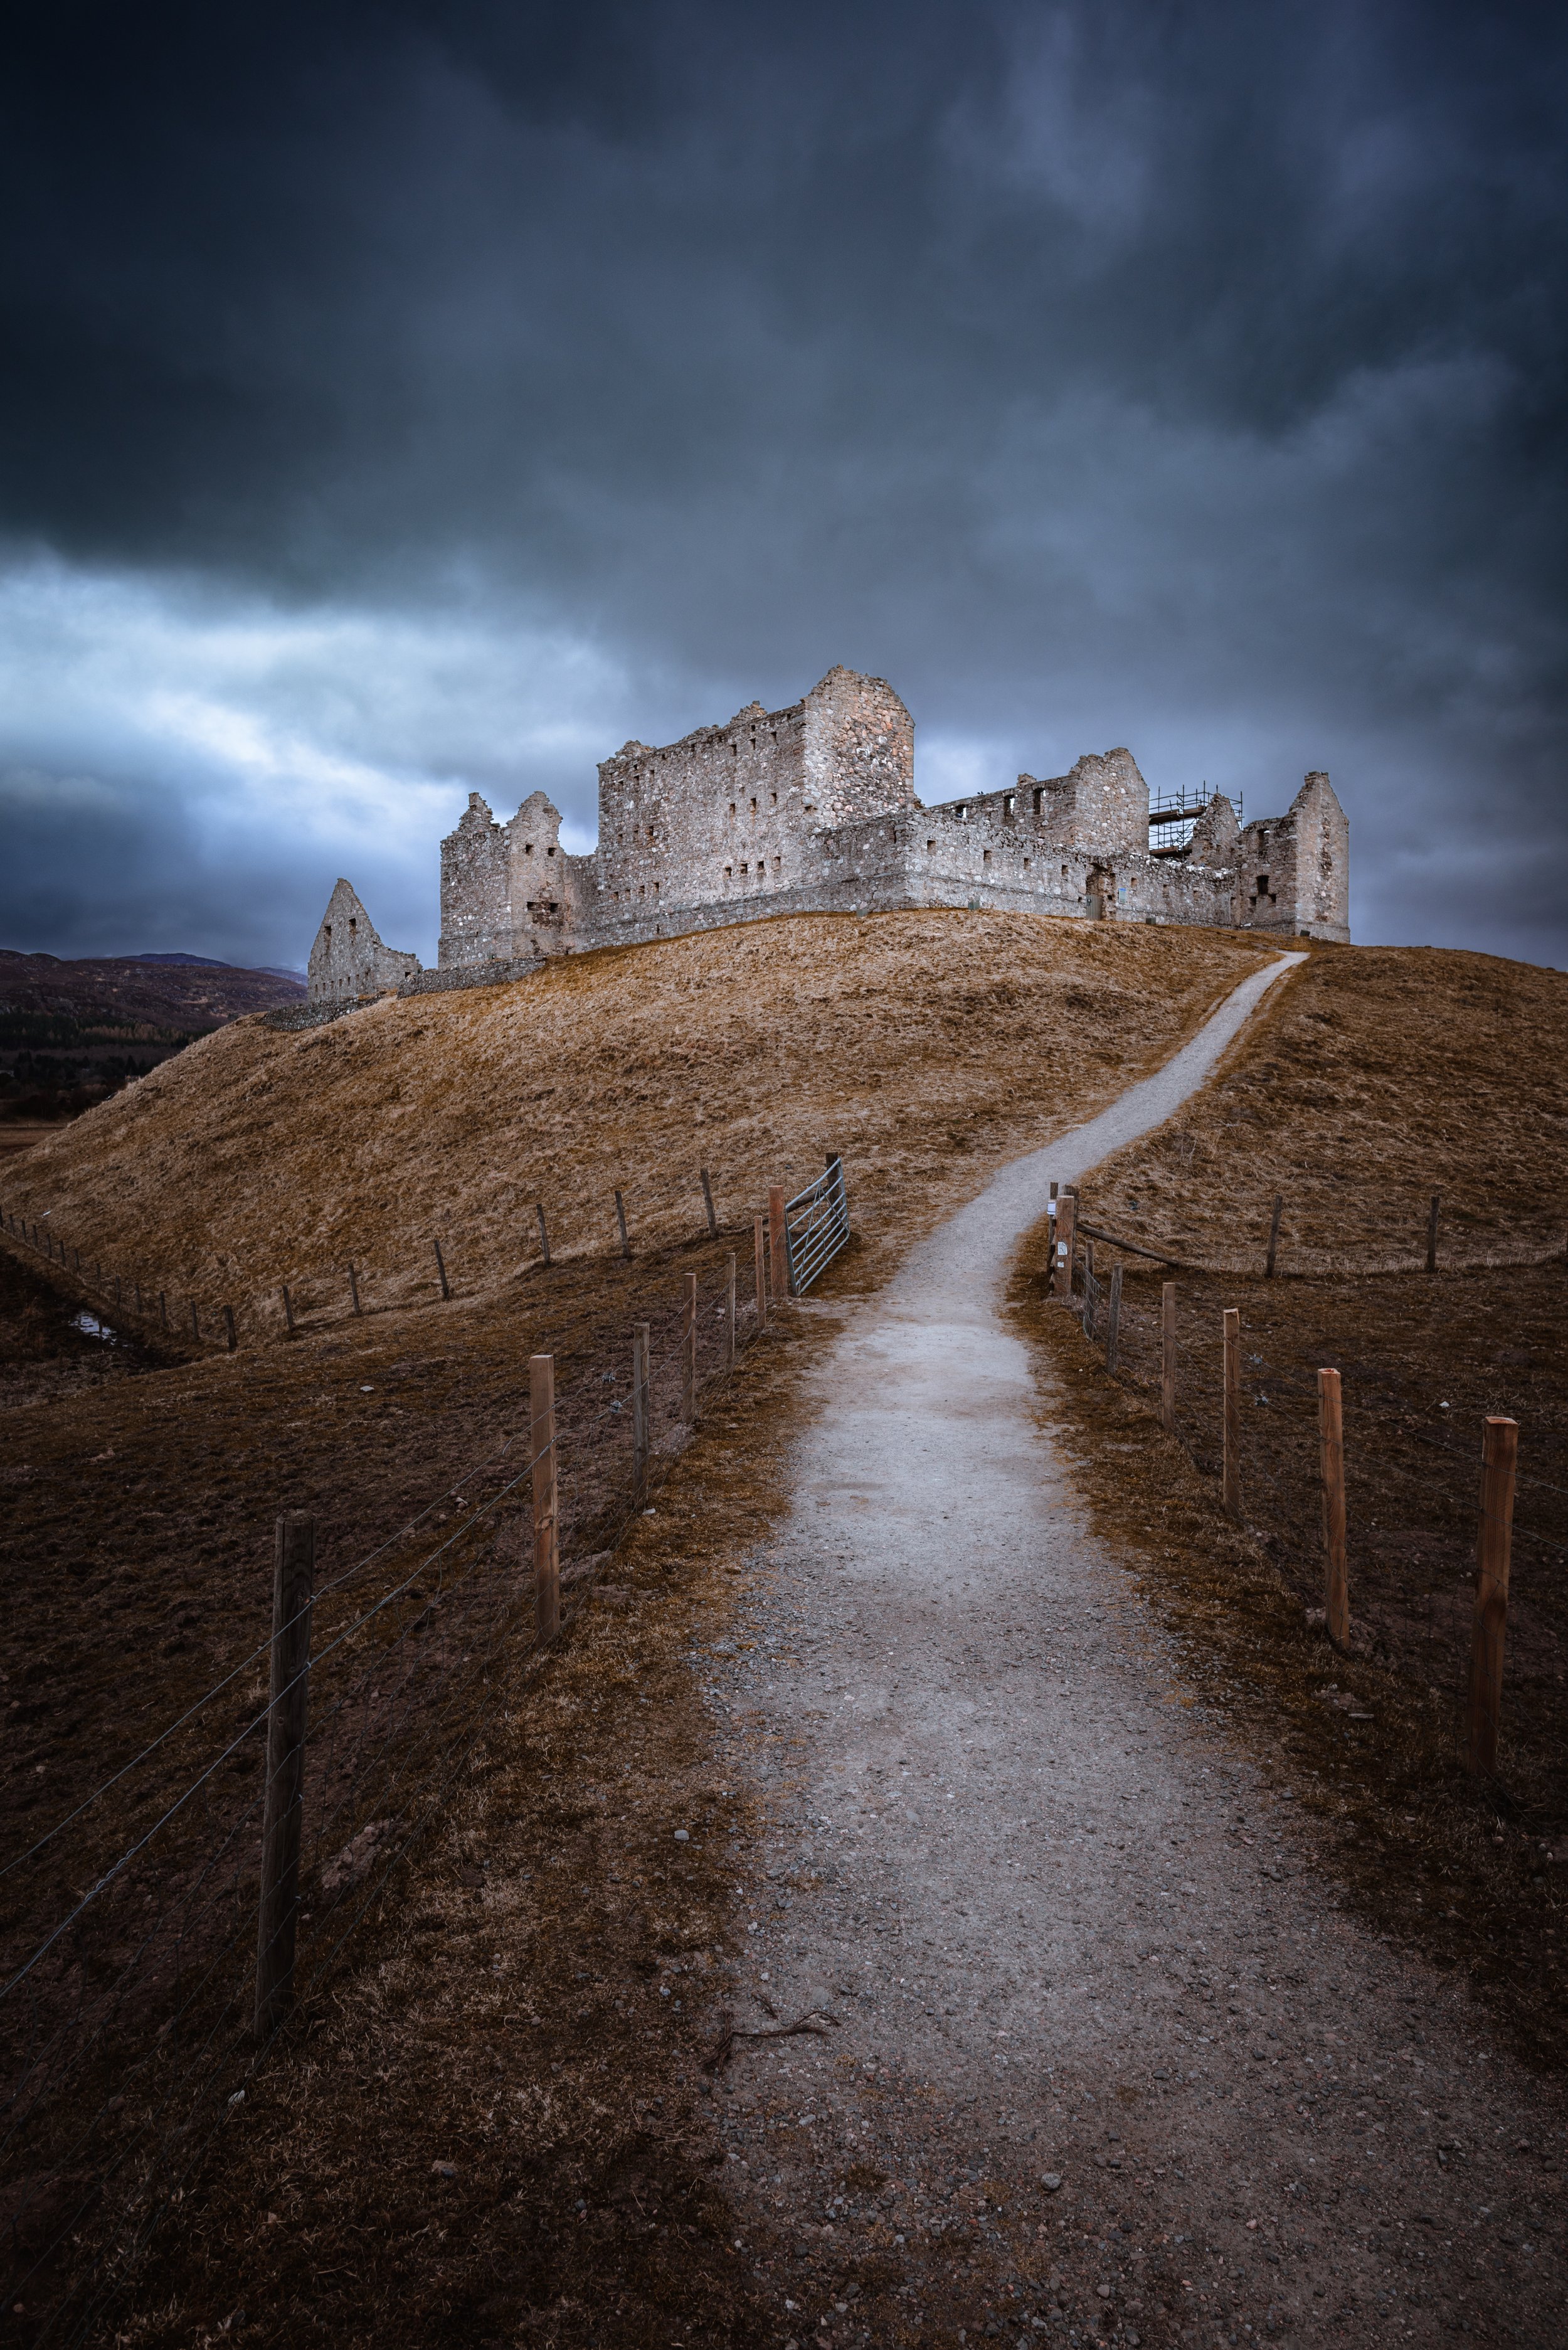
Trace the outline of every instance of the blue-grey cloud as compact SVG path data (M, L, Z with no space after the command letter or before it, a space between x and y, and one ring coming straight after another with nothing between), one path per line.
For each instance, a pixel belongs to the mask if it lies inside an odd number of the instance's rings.
M0 185L13 226L0 274L0 519L12 548L0 598L0 756L15 879L0 910L15 943L166 944L296 961L336 870L350 869L386 935L430 951L436 838L472 784L505 806L540 782L591 837L594 763L631 733L660 740L751 699L791 700L836 660L889 675L915 709L926 796L1127 741L1154 781L1222 784L1261 812L1324 765L1353 815L1357 934L1468 943L1565 962L1564 870L1563 35L1545 10L1116 5L549 11L497 5L64 11L38 23L0 106ZM111 795L99 825L72 812L88 783Z

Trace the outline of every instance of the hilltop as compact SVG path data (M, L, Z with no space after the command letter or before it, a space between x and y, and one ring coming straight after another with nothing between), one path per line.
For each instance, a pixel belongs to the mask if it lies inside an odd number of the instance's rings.
M720 1221L732 1226L761 1202L769 1181L804 1182L834 1149L844 1153L858 1220L886 1243L899 1240L993 1165L1093 1107L1162 1059L1271 948L1239 934L936 910L867 917L800 916L567 958L509 984L386 1001L302 1032L248 1018L225 1026L27 1154L4 1201L109 1268L213 1307L232 1302L248 1338L282 1326L278 1285L288 1282L302 1313L347 1310L346 1265L355 1263L368 1302L387 1307L430 1297L437 1238L461 1294L491 1294L539 1261L538 1203L544 1204L556 1258L604 1254L616 1245L615 1192L620 1190L638 1249L682 1239L704 1224L699 1170L710 1170Z

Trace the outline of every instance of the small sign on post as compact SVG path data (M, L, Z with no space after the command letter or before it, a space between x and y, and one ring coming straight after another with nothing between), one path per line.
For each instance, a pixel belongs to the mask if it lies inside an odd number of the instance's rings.
M1239 1309L1223 1309L1223 1412L1222 1505L1227 1514L1239 1521L1241 1513L1240 1455L1241 1354Z
M282 2022L292 2001L298 1916L298 1874L302 1821L315 1551L315 1519L307 1514L280 1515L275 1527L274 1601L267 1727L254 2028L257 2038L266 2038Z
M1162 1284L1161 1311L1161 1357L1160 1420L1167 1432L1174 1435L1177 1367L1177 1324L1176 1283L1165 1281Z
M560 1623L558 1492L553 1355L535 1355L530 1357L530 1423L536 1638L542 1646L556 1638Z
M1055 1228L1054 1258L1052 1280L1052 1294L1058 1298L1070 1298L1075 1219L1075 1197L1070 1192L1064 1192L1059 1197Z
M1467 1764L1472 1773L1490 1776L1497 1768L1510 1570L1518 1430L1513 1419L1495 1415L1484 1420L1483 1465L1478 1549L1478 1574L1467 1721Z
M1342 1650L1348 1647L1350 1631L1346 1553L1346 1516L1342 1415L1341 1375L1336 1368L1323 1367L1318 1370L1320 1453L1325 1570L1325 1625L1332 1644Z

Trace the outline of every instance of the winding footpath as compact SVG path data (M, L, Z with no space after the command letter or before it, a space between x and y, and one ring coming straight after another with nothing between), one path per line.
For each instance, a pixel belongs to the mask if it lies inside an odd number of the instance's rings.
M730 2178L761 2276L777 2282L781 2341L1116 2340L1135 2344L1561 2342L1568 2338L1558 2167L1564 2147L1563 2098L1516 2067L1454 1985L1342 1915L1290 1801L1182 1689L1178 1659L1121 1561L1088 1531L1003 1297L1010 1263L1048 1194L1168 1115L1204 1078L1291 956L1245 982L1182 1053L1094 1120L1014 1165L913 1251L893 1282L851 1312L817 1371L819 1410L798 1451L791 1517L759 1564L740 1650L710 1669L711 1702L767 1817L764 1875L751 1887L742 2022L820 2017L815 2031L744 2044L720 2094Z

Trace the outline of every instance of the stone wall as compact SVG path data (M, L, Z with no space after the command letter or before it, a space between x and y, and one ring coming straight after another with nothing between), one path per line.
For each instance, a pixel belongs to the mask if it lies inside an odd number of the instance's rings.
M1241 830L1235 854L1236 874L1233 919L1240 927L1348 941L1348 823L1325 773L1309 773L1284 817L1255 820Z
M421 968L417 955L386 947L348 879L337 879L310 952L307 968L308 999L311 1003L349 1003L388 992Z

